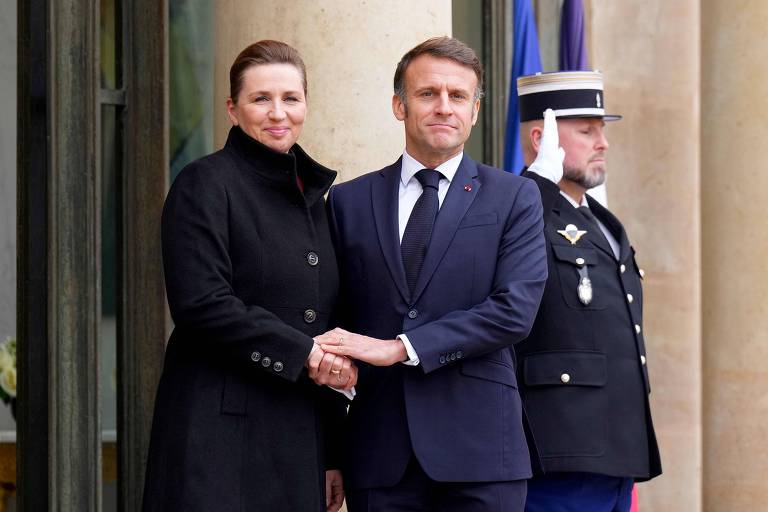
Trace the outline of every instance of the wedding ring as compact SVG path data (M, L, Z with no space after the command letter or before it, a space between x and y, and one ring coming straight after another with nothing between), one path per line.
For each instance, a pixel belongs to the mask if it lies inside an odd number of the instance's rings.
M339 345L342 345L344 341L344 340L343 336L340 336L339 339Z
M341 370L337 370L331 369L330 372L332 374L339 375L341 372Z

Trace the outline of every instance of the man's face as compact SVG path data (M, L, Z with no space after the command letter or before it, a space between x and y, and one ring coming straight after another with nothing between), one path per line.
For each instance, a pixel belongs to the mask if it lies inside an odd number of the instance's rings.
M406 151L423 164L435 167L461 152L476 120L480 101L474 99L477 81L474 71L449 59L421 55L412 61L405 71L405 88L406 100L404 104L396 94L393 98L393 112L398 120L404 121L406 138Z
M565 159L563 163L563 178L568 180L586 189L591 189L605 182L606 165L605 153L609 145L604 133L604 120L597 118L571 118L557 120L560 145L565 151Z

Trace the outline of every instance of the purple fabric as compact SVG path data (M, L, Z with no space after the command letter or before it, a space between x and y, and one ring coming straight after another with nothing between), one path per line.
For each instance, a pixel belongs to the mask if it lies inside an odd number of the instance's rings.
M564 71L573 70L587 70L591 69L589 65L585 40L585 34L584 11L582 0L564 0L562 9L560 39L560 70Z

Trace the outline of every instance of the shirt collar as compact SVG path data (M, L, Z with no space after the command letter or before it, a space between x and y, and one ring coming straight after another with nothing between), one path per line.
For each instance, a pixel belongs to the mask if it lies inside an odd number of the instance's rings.
M406 186L415 175L419 171L427 167L419 162L404 150L402 159L401 176L400 176L402 185ZM460 152L459 154L437 166L435 170L439 171L450 183L455 175L463 157L463 152Z
M575 208L579 208L580 206L584 206L588 207L588 203L587 201L586 194L583 195L581 204L578 203L572 198L567 194L561 190L560 189L560 194Z

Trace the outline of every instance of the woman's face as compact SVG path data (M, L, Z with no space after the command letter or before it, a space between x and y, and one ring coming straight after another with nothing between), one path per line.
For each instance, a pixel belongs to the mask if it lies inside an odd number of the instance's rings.
M232 123L240 128L251 137L276 151L286 152L291 148L298 138L306 116L306 99L303 89L303 81L299 70L294 65L281 63L250 66L244 73L241 88L236 104L231 97L227 99L228 114Z

